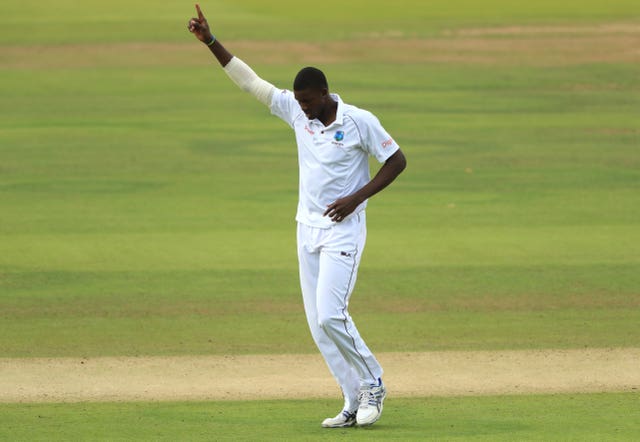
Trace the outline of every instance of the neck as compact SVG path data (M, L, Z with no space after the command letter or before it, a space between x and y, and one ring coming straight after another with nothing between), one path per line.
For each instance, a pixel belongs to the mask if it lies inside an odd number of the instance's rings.
M338 103L330 96L328 96L327 103L318 119L326 126L327 126L334 122L336 118Z

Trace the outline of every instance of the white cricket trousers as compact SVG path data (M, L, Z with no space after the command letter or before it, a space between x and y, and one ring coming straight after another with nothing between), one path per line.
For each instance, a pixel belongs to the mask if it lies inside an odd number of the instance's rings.
M357 408L357 396L361 385L377 383L383 372L382 368L361 337L348 311L349 300L355 285L358 268L366 240L366 220L364 211L350 217L328 229L313 228L298 222L297 235L300 281L307 320L314 340L329 368L342 390L345 400L345 408L352 412Z

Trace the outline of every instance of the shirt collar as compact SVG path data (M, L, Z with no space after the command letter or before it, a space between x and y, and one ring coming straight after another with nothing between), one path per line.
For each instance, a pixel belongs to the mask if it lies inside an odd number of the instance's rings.
M339 95L334 93L330 93L330 95L337 103L337 107L335 120L327 127L330 127L335 124L338 125L343 125L344 109L345 106ZM323 123L319 119L315 118L310 121L318 124L323 125Z
M336 112L336 116L335 120L333 124L338 124L342 125L343 123L344 109L344 104L339 95L337 94L331 93L330 95L338 104Z

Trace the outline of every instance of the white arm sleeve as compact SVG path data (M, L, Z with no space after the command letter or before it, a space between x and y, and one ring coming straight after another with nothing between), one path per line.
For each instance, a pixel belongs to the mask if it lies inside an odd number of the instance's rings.
M250 93L263 104L270 106L272 97L276 89L273 85L259 77L248 65L238 58L234 56L224 68L223 68L232 81L243 90Z

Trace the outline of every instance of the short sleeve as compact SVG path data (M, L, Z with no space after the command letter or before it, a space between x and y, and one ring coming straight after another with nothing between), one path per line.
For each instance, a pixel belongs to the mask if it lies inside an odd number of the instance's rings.
M276 89L273 94L270 109L272 114L277 116L286 122L289 126L293 127L293 122L301 114L301 109L292 92L288 90Z
M377 117L367 111L363 111L358 123L361 132L362 144L362 148L381 163L383 163L397 151L399 147L395 141L387 131L382 126Z

